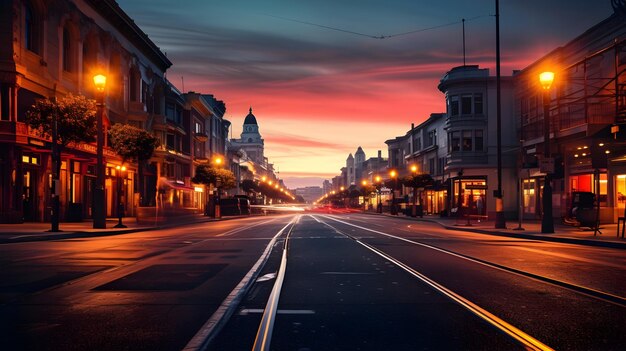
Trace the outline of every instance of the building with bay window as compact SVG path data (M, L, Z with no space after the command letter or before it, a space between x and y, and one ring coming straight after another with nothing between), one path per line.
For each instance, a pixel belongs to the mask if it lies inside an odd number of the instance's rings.
M454 67L443 76L438 87L445 96L447 109L443 128L447 139L447 151L444 174L449 183L448 199L450 214L479 213L495 217L495 203L494 190L497 190L497 166L496 77L490 76L488 69L482 69L475 65ZM502 185L505 216L513 219L516 215L517 205L517 180L516 162L519 146L519 142L514 121L513 98L513 78L508 76L501 79L502 160ZM482 211L476 206L479 198L483 201Z

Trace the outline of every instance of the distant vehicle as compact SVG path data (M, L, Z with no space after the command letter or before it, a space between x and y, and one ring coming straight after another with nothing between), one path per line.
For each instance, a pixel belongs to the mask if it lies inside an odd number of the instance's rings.
M248 197L244 195L236 195L234 199L238 199L240 212L243 215L250 215L251 213L251 206L250 201Z
M225 199L220 199L220 212L222 216L230 216L241 215L241 211L238 198L223 198Z

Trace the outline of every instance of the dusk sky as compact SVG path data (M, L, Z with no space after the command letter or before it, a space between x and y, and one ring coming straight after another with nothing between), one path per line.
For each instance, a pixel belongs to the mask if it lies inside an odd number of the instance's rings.
M338 175L348 155L362 145L368 159L381 150L388 156L384 141L406 133L412 123L419 124L433 112L445 112L444 95L437 90L438 81L450 68L462 65L462 18L466 18L466 42L467 64L477 64L495 74L495 9L493 0L441 0L339 1L335 0L297 1L212 1L118 0L119 4L166 54L173 63L167 74L169 80L181 90L213 94L227 104L226 118L232 122L232 136L238 138L248 109L251 105L265 142L265 154L280 172L279 176L291 188L307 185L321 185L322 180ZM610 0L504 0L500 3L502 75L511 75L513 69L522 69L545 54L575 37L612 14ZM322 26L337 28L343 31L329 29Z

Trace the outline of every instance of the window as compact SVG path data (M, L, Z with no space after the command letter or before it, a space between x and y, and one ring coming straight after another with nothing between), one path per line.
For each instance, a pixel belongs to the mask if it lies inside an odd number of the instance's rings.
M483 130L475 130L475 150L478 151L482 151L484 150L483 137Z
M70 33L67 27L63 28L62 58L62 62L63 70L67 72L72 72L71 57L71 40Z
M436 145L436 130L432 130L428 132L427 141L427 145L425 146L429 146Z
M458 96L451 96L449 102L449 112L451 116L457 116L459 113L459 100Z
M422 150L421 149L421 137L417 136L416 136L414 140L414 151Z
M461 132L457 131L455 131L450 133L450 151L454 152L455 151L460 151L460 142Z
M170 120L175 120L175 105L171 103L166 103L165 108L165 114L167 119Z
M435 158L431 158L428 160L429 164L429 173L432 175L436 174L435 162Z
M195 132L198 133L202 133L202 127L200 123L198 122L194 122L195 126Z
M0 83L0 120L9 120L9 88L7 84Z
M38 54L40 53L39 46L39 25L38 20L35 13L30 5L26 4L24 8L25 12L24 17L25 20L24 25L24 42L26 49Z
M472 95L462 95L461 100L461 112L463 115L467 115L472 113Z
M483 95L481 94L475 94L474 97L474 114L483 114Z
M463 138L462 143L462 150L465 151L472 151L472 134L471 130L464 130L462 133Z
M167 134L166 139L166 145L168 149L176 150L175 149L175 135L173 134Z
M438 171L437 174L440 175L444 174L446 162L446 158L444 157L440 157L438 161L439 165Z

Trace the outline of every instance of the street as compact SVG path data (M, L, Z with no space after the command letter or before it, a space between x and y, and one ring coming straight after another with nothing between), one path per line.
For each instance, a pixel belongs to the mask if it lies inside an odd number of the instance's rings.
M474 349L489 350L516 349L619 350L625 345L626 305L626 260L622 250L518 239L443 229L435 224L374 215L305 213L296 215L257 217L183 226L170 229L112 236L0 245L2 261L0 307L2 338L13 350L197 350L251 350L256 343L272 350L355 350Z

